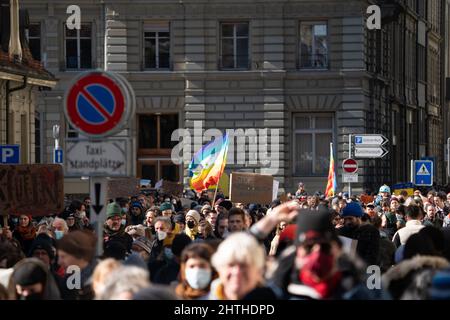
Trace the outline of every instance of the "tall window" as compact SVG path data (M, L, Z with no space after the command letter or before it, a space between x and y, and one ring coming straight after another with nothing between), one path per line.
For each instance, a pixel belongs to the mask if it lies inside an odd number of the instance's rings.
M178 127L178 114L141 114L138 119L139 136L138 139L138 175L143 179L150 179L153 186L161 179L172 181L179 181L180 175L179 166L174 164L171 160L171 156L172 148L176 146L177 141L171 141L171 135Z
M30 51L34 59L38 61L41 61L41 25L38 23L34 23L29 25L29 27L26 31L27 38Z
M300 176L327 176L329 167L330 151L330 144L333 140L334 119L332 114L319 114L315 115L303 114L296 114L294 117L294 159L295 175Z
M170 31L168 21L163 23L156 23L146 24L144 27L144 69L170 69Z
M68 69L88 69L92 68L92 29L91 24L82 24L80 30L75 29L71 30L65 27L65 31L66 67Z
M220 62L221 69L249 69L249 22L240 22L238 23L221 23L221 39Z
M324 69L328 68L328 42L327 38L328 32L326 22L300 22L300 41L299 45L300 57L300 68L317 68Z

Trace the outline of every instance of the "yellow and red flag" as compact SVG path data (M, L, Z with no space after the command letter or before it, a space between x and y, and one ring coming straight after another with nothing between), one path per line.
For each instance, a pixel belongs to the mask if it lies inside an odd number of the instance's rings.
M328 177L328 181L325 193L325 197L331 197L335 196L337 188L337 182L335 170L335 166L333 152L333 143L330 143L330 161Z

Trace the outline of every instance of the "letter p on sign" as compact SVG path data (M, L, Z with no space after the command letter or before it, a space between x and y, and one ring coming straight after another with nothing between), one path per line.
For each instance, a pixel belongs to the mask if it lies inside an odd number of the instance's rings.
M20 160L20 149L19 145L2 145L4 146L0 146L0 164L19 164Z

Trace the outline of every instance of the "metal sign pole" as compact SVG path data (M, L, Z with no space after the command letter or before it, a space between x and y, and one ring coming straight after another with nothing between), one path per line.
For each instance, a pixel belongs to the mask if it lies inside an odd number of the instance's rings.
M351 159L352 157L352 136L353 135L349 134L349 154L348 158ZM351 183L350 181L348 184L348 188L349 198L352 196Z

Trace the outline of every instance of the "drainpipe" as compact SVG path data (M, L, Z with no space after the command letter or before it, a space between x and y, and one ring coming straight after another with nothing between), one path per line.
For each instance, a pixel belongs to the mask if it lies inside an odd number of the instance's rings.
M15 88L10 88L10 80L6 81L6 108L6 144L8 144L10 139L9 132L9 119L10 103L9 98L10 100L10 96L13 92L21 90L26 88L28 79L27 75L26 74L23 78L23 84Z

